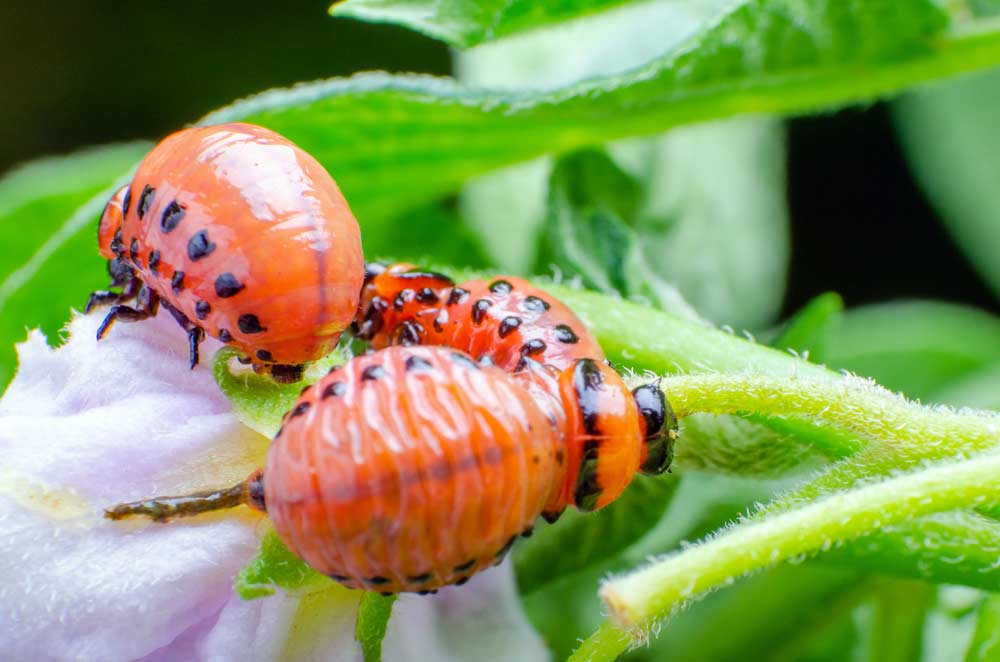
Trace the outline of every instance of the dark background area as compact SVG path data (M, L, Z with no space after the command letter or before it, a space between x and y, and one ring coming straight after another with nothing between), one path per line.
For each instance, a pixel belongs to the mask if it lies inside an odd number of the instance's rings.
M274 86L374 69L449 74L450 54L445 46L401 28L328 18L328 0L282 3L226 0L192 6L179 3L28 3L0 3L0 99L0 174L23 160L95 144L139 138L154 139L240 97ZM948 238L909 173L884 104L868 108L794 120L789 123L789 199L793 224L793 256L785 313L793 312L814 295L831 290L840 292L850 306L898 297L928 297L968 303L1000 313L996 300Z

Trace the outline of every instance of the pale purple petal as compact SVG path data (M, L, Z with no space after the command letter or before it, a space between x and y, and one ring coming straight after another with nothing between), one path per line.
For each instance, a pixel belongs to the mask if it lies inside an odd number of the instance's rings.
M307 596L281 595L247 603L233 594L232 577L256 554L262 519L243 510L166 525L109 522L101 517L102 509L117 502L233 484L260 463L268 441L239 423L214 381L208 365L219 344L210 340L203 345L204 365L188 371L186 337L168 315L140 324L117 324L100 344L94 339L101 315L75 316L68 341L58 349L50 348L36 331L19 347L20 371L0 401L0 574L0 651L9 659L192 660L355 660L361 654L353 636L358 593L339 588ZM485 659L545 659L548 654L520 611L509 566L476 576L467 586L444 590L436 597L402 596L385 642L386 660Z

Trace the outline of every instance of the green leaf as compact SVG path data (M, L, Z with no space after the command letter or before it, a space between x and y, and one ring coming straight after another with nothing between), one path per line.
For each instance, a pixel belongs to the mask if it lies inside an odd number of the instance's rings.
M959 378L950 381L933 392L929 399L934 402L960 407L971 407L985 409L1000 410L1000 362L995 362L981 369L963 375Z
M443 201L436 201L408 211L392 222L393 231L391 251L394 262L403 261L423 265L433 262L440 262L463 268L483 268L489 265L480 239L463 221L456 209L457 205L453 198ZM367 238L363 237L368 260L376 258L370 249L379 248L369 245Z
M633 250L637 237L627 224L635 214L640 192L638 183L623 172L604 153L588 149L565 157L557 162L550 180L547 222L547 243L549 255L543 256L543 264L549 260L566 273L580 276L584 285L600 291L628 296L633 288L626 273L626 262Z
M261 548L253 560L238 573L234 581L235 590L245 601L273 595L277 588L304 593L309 593L334 587L334 581L314 570L290 551L279 538L272 528L263 536Z
M777 348L793 350L801 354L805 354L815 361L824 360L828 336L836 330L844 310L843 300L837 293L829 292L813 298L789 320L785 324L780 336L771 344Z
M798 566L781 566L749 578L724 591L717 592L665 622L661 634L651 646L649 660L769 660L802 659L794 655L839 619L849 615L850 611L872 588L856 570L809 562ZM852 641L840 642L849 646Z
M366 75L270 91L211 114L203 123L246 119L278 130L314 154L338 180L362 223L368 254L391 254L399 215L458 189L470 177L509 164L627 136L650 135L682 124L747 113L800 113L871 100L922 82L1000 63L1000 29L990 24L975 24L976 31L944 31L949 18L933 0L873 0L831 4L820 0L758 0L734 3L713 22L702 26L686 41L638 69L545 92L498 93L464 88L449 81L417 76ZM53 236L31 288L21 288L31 300L54 292L76 301L92 285L80 276L89 268L75 262L93 245L91 235L81 230L100 209L98 202L76 214L63 233Z
M869 659L881 662L910 662L921 659L924 629L927 612L933 601L934 589L925 582L903 581L884 582L875 595L875 612L869 651Z
M754 117L678 129L643 145L634 140L626 145L641 152L626 156L622 145L611 148L621 161L631 161L633 174L644 179L644 194L641 209L632 223L638 235L639 262L659 279L674 284L700 314L718 323L756 329L773 322L783 300L788 263L788 230L786 202L784 126L776 118Z
M548 0L542 3L531 0L460 0L456 1L428 0L346 0L330 6L330 14L336 17L345 17L372 22L400 24L457 47L466 47L526 30L530 30L596 12L624 3L627 0Z
M978 611L975 631L965 658L965 662L995 662L1000 661L1000 595L988 595L983 598Z
M268 376L257 375L248 368L239 369L234 364L239 353L234 348L224 347L216 353L213 362L213 374L222 391L228 398L238 419L246 426L270 438L274 437L281 425L283 417L297 401L304 386L316 382L334 366L343 363L346 359L344 352L336 351L309 366L303 376L303 381L290 384L279 384Z
M555 524L538 526L530 538L521 541L514 547L514 559L518 585L522 595L530 594L555 581L583 571L610 559L640 538L660 520L669 505L678 482L671 477L650 477L638 476L618 500L596 513L585 513L569 508Z
M239 119L266 125L288 136L317 157L338 180L366 230L366 244L381 253L391 242L392 230L385 225L403 211L457 189L467 178L501 166L610 139L658 132L679 124L750 112L803 112L875 98L929 78L980 67L1000 59L1000 34L937 40L948 18L932 0L899 3L885 0L830 5L825 2L758 2L742 2L682 45L639 70L590 81L552 92L503 94L464 89L448 81L411 76L368 75L272 91L211 114L204 124Z
M908 397L924 399L949 382L1000 360L1000 319L976 309L951 304L923 301L913 301L873 305L850 310L840 319L838 331L827 336L823 360L832 367L847 369L864 376L872 377L887 388L903 391Z
M83 308L88 291L105 287L109 282L104 262L97 253L96 238L97 219L110 192L109 185L149 147L144 143L130 143L86 150L66 156L41 159L16 169L0 180L0 235L4 248L0 253L0 387L8 381L16 364L13 343L25 339L25 328L40 327L52 341L68 317L70 307Z
M993 71L958 79L907 95L894 104L894 115L907 158L921 186L933 204L950 233L994 292L1000 296L1000 267L996 258L1000 245L1000 225L996 221L1000 212L1000 189L995 185L1000 179L1000 131L993 111L1000 103L1000 72Z
M729 333L630 302L567 286L535 281L537 285L569 305L595 335L612 362L641 371L647 370L659 374L671 374L684 371L755 372L763 375L792 376L822 380L838 379L838 375L830 370L795 357L787 352L754 343Z
M386 596L371 592L364 592L361 599L358 612L355 633L355 638L361 645L364 662L380 662L382 657L382 641L385 635L392 608L397 596L394 594Z

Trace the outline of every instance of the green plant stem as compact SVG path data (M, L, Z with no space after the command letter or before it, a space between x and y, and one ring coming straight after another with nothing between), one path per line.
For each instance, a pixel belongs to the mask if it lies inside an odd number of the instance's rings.
M838 379L840 374L785 352L749 341L733 334L618 298L572 287L536 281L538 286L554 295L569 306L586 324L613 361L638 370L649 370L660 374L683 372L749 372L783 377L796 376L830 380Z
M841 541L852 540L885 527L929 514L998 501L997 473L1000 469L1000 455L989 455L932 468L823 498L800 508L747 523L623 577L606 582L599 593L609 611L612 624L603 626L581 648L590 658L573 655L573 659L612 659L630 644L644 641L655 624L687 600L692 600L747 573L825 549Z
M777 415L800 415L832 424L888 446L887 453L893 456L903 455L913 446L922 454L928 446L948 453L963 450L979 450L996 444L1000 437L1000 416L958 413L944 407L927 407L909 401L878 386L869 380L846 376L838 381L736 374L710 373L665 377L660 384L679 418L698 412L725 414L743 412Z

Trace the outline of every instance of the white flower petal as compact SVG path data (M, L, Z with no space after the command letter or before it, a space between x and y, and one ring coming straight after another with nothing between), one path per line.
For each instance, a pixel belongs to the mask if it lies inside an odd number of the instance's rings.
M175 494L236 483L262 462L268 440L240 424L210 373L210 358L220 344L211 340L202 345L203 366L188 371L186 338L168 315L138 324L117 324L100 344L94 339L101 315L76 316L69 326L70 338L59 350L50 348L36 331L19 348L20 370L0 402L0 577L0 650L10 659L201 660L356 659L361 651L353 638L358 593L341 588L307 596L279 595L247 603L233 594L232 579L257 551L261 518L244 509L163 526L138 522L111 522L101 517L103 507L156 494ZM402 596L384 645L386 660L497 658L546 659L547 653L521 612L507 565L433 597Z

